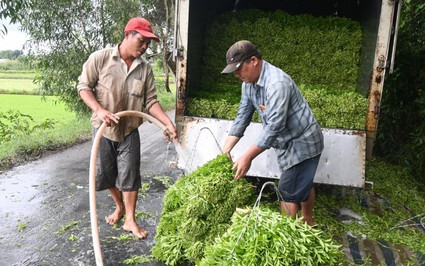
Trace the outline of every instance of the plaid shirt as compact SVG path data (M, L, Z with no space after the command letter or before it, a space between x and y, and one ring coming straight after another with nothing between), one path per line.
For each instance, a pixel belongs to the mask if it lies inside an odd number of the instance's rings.
M263 66L257 84L247 83L242 83L242 93L241 100L237 116L228 135L242 137L247 127L250 123L255 109L259 114L263 125L263 129L257 141L257 146L263 149L275 148L278 156L278 162L281 168L285 170L309 158L311 158L321 153L324 147L323 134L307 102L290 76L278 68L263 60Z

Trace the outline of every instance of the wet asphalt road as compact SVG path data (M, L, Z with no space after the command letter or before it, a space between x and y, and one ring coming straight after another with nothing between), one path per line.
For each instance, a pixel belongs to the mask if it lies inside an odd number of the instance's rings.
M96 265L92 243L89 206L89 165L92 142L89 141L14 168L0 174L0 265ZM141 153L141 174L144 193L140 190L136 210L140 215L138 222L149 234L146 240L137 240L122 230L122 221L117 227L111 227L104 222L104 217L113 212L114 206L112 199L107 191L97 192L97 209L100 240L104 265L124 265L124 260L141 255L150 255L150 250L154 244L154 238L162 207L162 199L167 186L175 182L184 172L172 166L177 156L173 144L169 143L155 125L146 122L139 129L142 142ZM164 264L152 261L138 265L162 265Z

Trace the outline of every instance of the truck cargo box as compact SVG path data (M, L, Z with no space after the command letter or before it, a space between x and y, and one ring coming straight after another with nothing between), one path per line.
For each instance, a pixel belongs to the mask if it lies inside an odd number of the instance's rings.
M234 1L218 0L206 0L200 1L176 0L174 54L176 61L176 111L175 120L180 136L179 142L176 146L178 154L178 166L190 173L219 154L232 124L233 120L188 116L186 110L189 91L197 89L201 80L202 70L202 57L205 47L204 40L206 28L209 22L221 14L246 9L255 9L263 11L272 11L281 10L292 15L307 14L324 17L329 16L345 17L359 22L362 28L363 39L360 54L360 72L357 83L357 91L368 97L368 107L365 111L366 123L364 130L356 130L332 128L323 128L325 145L315 178L316 183L361 187L365 186L365 169L366 159L370 158L378 124L380 104L385 75L391 72L399 16L400 2L393 0L372 0L368 1L356 0L286 0L282 1L270 0L238 0ZM280 172L273 149L269 149L255 159L247 175L256 177L279 178ZM245 133L245 135L232 151L232 156L236 158L254 143L262 127L260 123L252 122ZM225 64L225 54L223 54L223 68Z

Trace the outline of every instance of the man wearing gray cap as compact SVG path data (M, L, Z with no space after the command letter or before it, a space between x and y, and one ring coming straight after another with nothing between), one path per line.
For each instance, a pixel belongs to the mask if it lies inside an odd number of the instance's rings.
M252 118L253 112L257 111L261 119L263 129L256 142L251 145L240 157L236 159L232 169L236 170L235 175L236 179L244 177L250 168L252 160L264 151L272 147L275 149L279 166L281 170L278 188L283 199L280 203L281 211L292 218L297 216L299 203L301 207L303 220L311 226L314 226L313 212L315 197L313 182L321 154L324 147L322 131L313 114L308 104L295 83L288 74L275 66L262 59L262 56L255 45L248 41L244 40L234 43L228 50L226 56L227 65L221 73L225 74L232 73L242 81L242 93L238 114L233 124L223 147L223 152L229 154L243 135Z

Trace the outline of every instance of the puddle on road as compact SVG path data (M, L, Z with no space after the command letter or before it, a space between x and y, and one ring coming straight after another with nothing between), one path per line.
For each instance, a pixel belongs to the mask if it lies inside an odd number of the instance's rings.
M6 213L10 214L5 218L14 219L23 215L30 216L36 214L37 210L44 200L44 194L40 193L40 190L48 187L47 182L39 182L43 180L39 176L35 176L28 173L17 177L0 177L0 209L2 214ZM0 230L0 235L2 234Z

